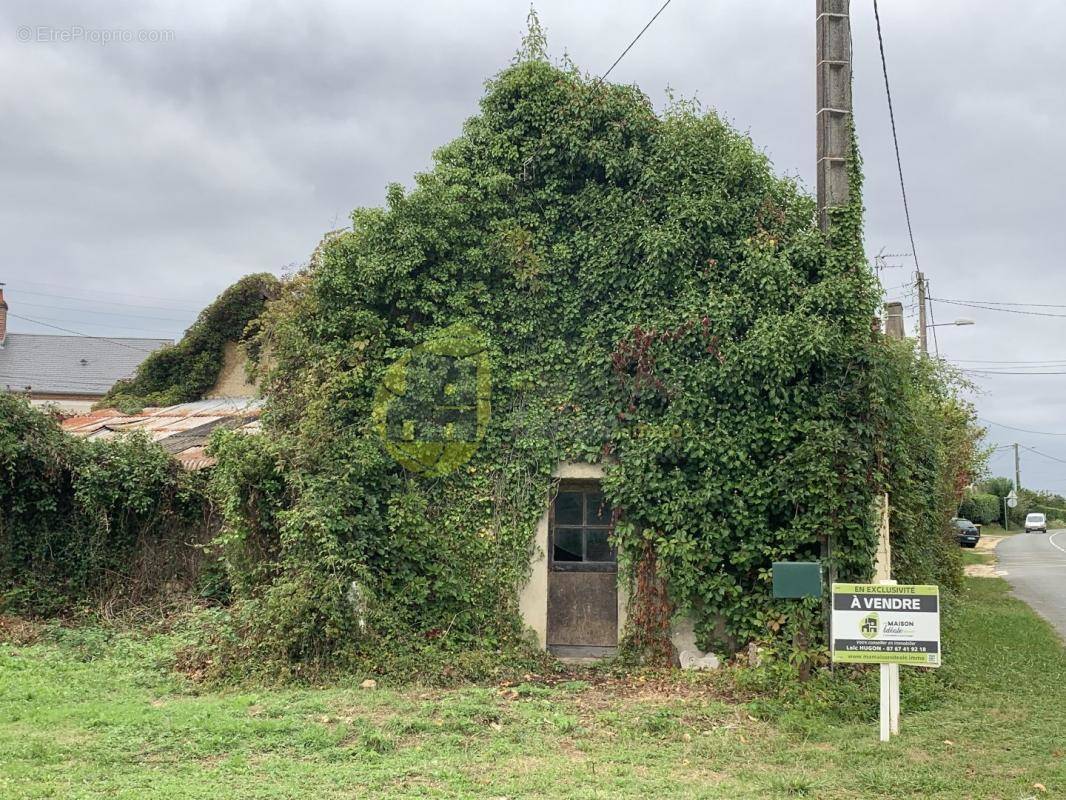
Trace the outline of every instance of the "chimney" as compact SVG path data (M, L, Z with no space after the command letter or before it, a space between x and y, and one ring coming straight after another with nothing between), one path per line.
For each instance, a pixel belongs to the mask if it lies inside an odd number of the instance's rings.
M897 339L904 339L904 325L903 304L900 302L889 302L884 305L885 327L885 332L888 338Z
M3 347L6 337L6 333L8 305L4 298L3 288L4 284L0 282L0 348Z

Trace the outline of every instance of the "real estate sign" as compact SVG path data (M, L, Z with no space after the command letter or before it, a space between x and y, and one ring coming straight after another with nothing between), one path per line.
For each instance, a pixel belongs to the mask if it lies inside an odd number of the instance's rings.
M832 660L838 663L873 663L937 667L941 665L939 597L938 586L928 585L848 584L834 583L832 587Z

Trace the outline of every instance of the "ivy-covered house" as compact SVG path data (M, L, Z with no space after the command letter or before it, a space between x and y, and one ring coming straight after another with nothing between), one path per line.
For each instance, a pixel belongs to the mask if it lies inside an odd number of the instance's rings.
M875 316L878 294L862 253L859 196L835 213L830 234L818 231L813 200L793 181L776 175L764 153L714 114L680 102L658 115L637 87L607 84L549 64L535 42L489 85L480 110L410 189L391 185L385 207L355 210L351 229L331 236L262 317L251 353L269 348L271 366L263 371L267 437L221 437L215 491L227 501L226 553L244 632L290 661L358 657L409 646L465 651L531 642L564 655L610 653L623 641L644 653L669 658L680 620L692 628L682 649L723 652L815 623L818 605L770 600L770 566L774 560L818 558L831 538L833 567L841 578L870 576L877 535L871 504L908 456L892 448L904 429Z

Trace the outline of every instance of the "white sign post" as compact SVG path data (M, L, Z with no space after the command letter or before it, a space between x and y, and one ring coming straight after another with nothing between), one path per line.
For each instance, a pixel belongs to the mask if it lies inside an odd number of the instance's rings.
M894 580L868 584L848 584L834 583L832 587L832 659L834 663L851 663L880 664L880 739L887 742L892 734L899 732L899 664L937 668L941 664L939 598L938 586L925 585L897 585Z

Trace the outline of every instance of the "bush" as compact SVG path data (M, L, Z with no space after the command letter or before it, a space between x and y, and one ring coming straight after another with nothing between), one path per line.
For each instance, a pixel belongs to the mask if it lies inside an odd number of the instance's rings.
M970 494L963 499L958 511L958 516L979 524L989 524L1002 522L1002 502L1001 498L991 494L977 492Z
M0 393L0 549L0 609L47 615L108 596L138 601L176 579L186 585L196 578L201 552L185 542L206 540L202 479L183 472L164 450L142 435L100 442L75 439L64 434L55 419L32 408L23 398Z
M249 324L261 314L267 301L277 295L280 285L278 279L266 272L245 277L224 291L213 303L203 310L180 342L152 353L139 366L133 378L117 382L97 406L114 407L130 413L138 411L146 406L167 406L201 399L217 383L223 364L225 345L230 342L240 342Z

